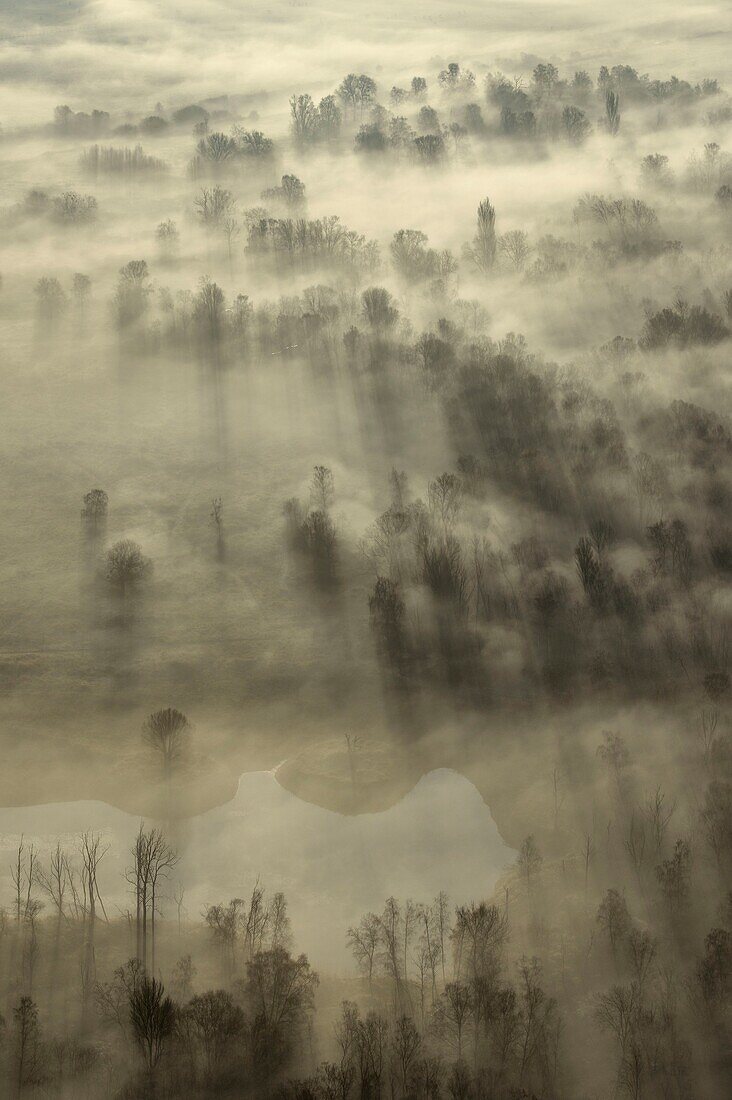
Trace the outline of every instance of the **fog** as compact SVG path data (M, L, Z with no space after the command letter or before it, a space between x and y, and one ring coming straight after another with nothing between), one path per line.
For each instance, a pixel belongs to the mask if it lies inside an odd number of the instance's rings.
M233 883L249 883L266 874L268 887L288 893L291 918L298 931L298 943L318 969L333 975L348 968L351 962L342 930L358 923L363 912L380 906L385 898L400 893L437 895L443 888L453 897L471 896L477 885L491 893L502 870L516 855L501 840L486 804L469 782L451 771L441 770L424 775L406 796L384 812L352 815L336 821L334 813L289 794L269 772L244 773L233 799L219 807L177 823L171 835L182 855L175 877L186 886L185 906L191 917L204 910L213 897L228 897ZM110 847L100 871L100 886L107 908L124 913L130 908L124 873L129 851L139 827L139 819L102 803L66 803L3 812L4 862L9 867L21 836L43 849L54 845L59 835L69 843L80 833L93 828ZM348 890L343 890L343 867L349 867ZM386 847L391 852L388 862L379 857ZM331 899L324 912L322 897Z
M732 115L728 6L569 2L349 4L0 0L0 330L0 497L0 1081L7 1097L261 1097L276 1100L679 1100L728 1096L732 1042L732 769L729 660L731 580Z

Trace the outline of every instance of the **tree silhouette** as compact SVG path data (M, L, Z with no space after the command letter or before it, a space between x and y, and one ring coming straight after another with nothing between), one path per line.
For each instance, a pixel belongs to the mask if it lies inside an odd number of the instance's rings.
M106 576L112 586L120 591L123 598L141 582L149 573L151 569L151 561L143 554L139 545L132 540L123 539L112 546L106 556Z
M186 716L177 709L170 707L153 712L145 721L143 725L143 740L161 755L165 772L169 775L175 763L180 759L183 752L187 737L190 731L190 724Z
M174 1003L165 993L163 984L156 979L144 975L140 981L131 988L129 996L129 1014L133 1037L141 1053L148 1071L152 1073L160 1062L167 1042L174 1032L176 1013Z

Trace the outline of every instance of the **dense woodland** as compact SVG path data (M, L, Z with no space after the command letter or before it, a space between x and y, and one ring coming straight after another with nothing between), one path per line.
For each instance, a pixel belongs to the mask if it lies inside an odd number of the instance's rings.
M31 711L39 723L79 737L74 752L132 747L156 793L127 859L128 910L113 912L98 881L110 845L97 833L6 846L0 899L0 1062L7 1097L260 1097L274 1100L719 1100L732 1084L732 741L730 731L732 426L727 415L732 344L732 101L715 79L653 78L610 59L598 72L539 62L521 78L453 62L393 84L385 72L348 74L329 93L294 90L288 104L225 97L124 116L103 103L60 105L43 125L6 122L0 157L19 166L2 210L0 318L14 384L32 402L49 401L61 426L21 443L10 420L5 454L17 478L3 547L28 557L8 578L2 660L3 716L32 748ZM388 898L344 931L351 972L316 972L299 949L285 894L260 881L231 883L231 894L188 912L173 821L190 810L188 773L229 759L209 728L278 705L342 737L352 771L370 729L383 728L405 758L455 766L511 752L502 784L531 787L512 807L495 804L497 826L515 841L516 863L473 898ZM511 187L526 187L533 214L523 223L507 208ZM432 219L392 225L395 209L428 209ZM17 434L40 426L21 412Z

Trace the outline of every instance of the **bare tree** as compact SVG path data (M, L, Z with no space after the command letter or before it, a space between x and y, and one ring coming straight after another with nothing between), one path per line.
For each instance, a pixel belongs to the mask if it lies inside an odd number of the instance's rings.
M224 990L210 990L192 998L185 1011L187 1020L191 1023L194 1035L203 1052L207 1077L211 1077L219 1064L228 1044L244 1031L245 1019L242 1009L234 1003L232 996Z
M619 98L618 93L612 90L608 90L605 97L606 125L608 132L613 136L617 135L619 130L621 117L619 107Z
M190 954L181 957L176 964L171 977L171 987L178 1002L184 1003L190 999L193 993L193 980L197 972Z
M370 992L373 986L373 980L380 940L380 920L376 914L370 913L361 919L359 925L348 929L347 936L347 941L358 966L365 974L368 980Z
M224 545L223 510L223 501L221 497L212 498L211 506L212 505L210 516L212 522L216 530L217 546L219 557L222 554Z
M532 881L540 870L543 863L543 858L539 852L532 835L526 837L521 846L517 860L517 866L519 871L526 880L528 890L530 890Z
M531 252L526 232L519 230L512 230L498 238L497 244L498 250L506 256L517 272L522 270Z
M644 857L646 845L646 833L644 824L632 811L628 829L628 834L624 842L624 846L634 868L639 884L642 890L642 874Z
M508 923L505 916L496 905L483 902L457 907L455 924L451 934L455 963L455 972L458 977L473 981L487 975L494 975L498 969L499 954L508 934Z
M482 274L486 274L494 267L497 250L497 242L495 226L496 218L496 212L488 197L479 204L477 218L477 233L473 240L472 246L465 249L468 257Z
M38 918L43 908L43 903L35 898L30 898L25 906L23 952L23 968L28 994L32 996L35 968L39 948L38 941Z
M406 1098L409 1094L412 1072L422 1046L422 1039L413 1022L408 1016L404 1015L398 1018L395 1025L392 1040L392 1055L395 1065L402 1095Z
M454 1049L459 1062L462 1058L466 1032L471 1022L473 1007L471 989L467 983L455 981L447 983L434 1008L434 1024L437 1031Z
M146 260L131 260L120 269L115 299L118 326L122 329L137 325L141 322L148 308L149 300L153 290L150 280L148 266Z
M237 937L240 930L241 911L245 903L239 898L234 898L227 905L217 904L208 906L204 915L205 922L212 932L215 941L221 949L223 960L227 970L234 971L236 964L236 947Z
M170 997L166 995L162 983L144 974L140 981L130 990L129 1001L129 1013L133 1037L141 1053L148 1071L152 1074L156 1068L164 1052L167 1041L172 1036L175 1023L175 1007Z
M111 981L95 985L95 1001L101 1017L118 1028L125 1039L131 1038L130 1004L133 994L146 974L141 960L133 958L115 970Z
M426 962L429 967L431 979L431 994L433 1003L437 995L437 967L442 961L442 950L439 923L439 914L436 906L421 905L418 909L418 918L421 923L421 934L419 952L420 962Z
M272 948L282 948L290 950L292 942L291 925L287 909L287 903L283 892L276 892L270 905L269 922L271 928L270 941Z
M170 219L166 219L157 226L155 234L163 259L169 261L173 258L178 248L180 236L176 223Z
M92 489L84 495L83 502L82 517L87 523L91 529L95 531L103 524L106 519L108 511L108 495L103 489Z
M541 968L537 958L529 959L523 958L519 963L521 1010L519 1022L520 1035L519 1039L520 1055L519 1082L524 1081L535 1067L543 1069L548 1063L548 1052L556 1022L556 1006L554 1000L547 995L540 982Z
M231 192L219 186L211 188L202 188L199 194L194 201L197 214L204 226L208 229L217 229L221 227L225 218L232 215L235 205L235 201Z
M121 594L123 599L148 575L151 569L151 561L143 554L139 545L130 539L124 539L117 542L106 554L106 576L109 581Z
M43 1055L37 1006L29 996L22 996L13 1012L13 1021L12 1072L14 1089L18 1097L25 1093L26 1086L34 1086L41 1082L43 1067Z
M433 910L436 928L439 941L439 955L441 963L443 983L446 979L446 942L448 938L450 929L449 923L450 911L450 903L448 895L442 890L435 899L433 906Z
M585 896L587 896L589 881L589 873L590 867L594 858L595 850L591 835L586 833L584 840L583 847L584 879Z
M653 795L646 799L644 813L651 827L656 849L656 856L660 859L662 852L667 829L675 810L676 803L674 802L669 805L662 790L659 785Z
M691 849L689 843L681 837L676 842L671 858L662 861L656 868L656 873L660 888L673 913L677 913L685 904L689 896L691 871Z
M395 1002L398 1008L403 1008L403 1001L408 1000L408 992L403 990L402 941L402 913L400 905L393 896L386 900L383 913L379 920L381 959L385 972L393 979Z
M615 985L608 993L599 995L597 999L597 1017L601 1026L613 1034L619 1046L621 1057L624 1057L637 1026L640 1007L638 993L638 987L634 984L627 986Z
M709 766L713 746L715 742L719 718L719 710L715 707L702 708L699 720L699 738L702 748L705 766Z
M318 976L311 968L306 955L292 957L284 948L275 948L259 952L247 963L246 990L254 1013L260 1016L267 1028L273 1031L281 1028L294 1027L312 1010L314 993L319 981Z
M640 995L642 994L657 952L657 942L648 931L632 927L628 934L627 941L628 951L634 976Z
M166 879L172 869L176 867L179 861L178 853L168 844L160 829L153 829L150 834L149 853L150 919L151 970L154 975L156 963L156 949L155 924L162 880Z
M152 713L143 723L143 740L153 749L160 754L166 776L170 776L174 766L182 757L190 729L190 724L186 716L175 708L169 707Z
M37 298L39 317L46 327L50 330L56 323L67 307L67 298L57 278L53 277L43 277L36 282L35 293Z
M77 305L78 310L80 315L83 315L91 290L91 281L90 277L82 273L74 273L72 284L72 293Z
M136 905L135 912L137 957L146 969L148 964L148 942L150 946L151 971L155 972L155 923L161 883L178 863L179 857L173 848L169 845L160 829L153 828L146 832L142 822L132 849L133 864L126 874L127 881L134 887Z
M317 465L313 469L310 492L311 506L318 511L326 515L334 499L334 480L332 472L327 466Z
M21 835L14 861L11 867L11 877L14 889L16 925L20 927L28 904L35 879L35 850L32 844L26 849L23 835Z
M616 792L622 796L624 788L625 772L630 760L630 755L622 735L607 730L603 734L603 743L597 748L597 754L606 766L613 779Z
M210 342L213 347L217 349L220 341L225 317L225 296L221 287L215 282L203 276L199 282L199 288L193 300L193 315L198 327L199 334Z
M304 145L314 140L317 135L319 119L318 112L310 94L292 95L289 102L292 132L295 140L299 144Z
M444 473L428 484L428 497L430 508L438 517L445 528L452 526L457 519L460 509L463 493L463 488L461 480L458 476L450 473Z
M82 987L86 1006L96 979L96 969L95 940L98 903L106 921L106 915L98 884L98 865L108 850L108 846L102 847L101 836L87 831L80 839L79 846L82 863L82 889L85 905L84 941L82 965Z
M50 854L48 871L40 864L36 872L36 880L40 889L44 892L51 902L56 912L56 918L55 941L57 946L60 939L62 924L67 918L66 910L67 906L67 896L70 890L71 869L68 858L59 840Z
M627 934L631 923L625 899L616 889L608 889L605 894L598 908L597 915L597 921L607 934L614 957L620 942Z
M252 890L246 913L241 919L243 924L244 938L244 952L247 959L255 955L263 949L265 937L270 920L270 914L265 901L265 891L257 880Z
M221 225L221 231L226 241L229 271L230 278L233 280L234 276L233 257L234 254L233 249L234 243L239 236L241 231L241 225L235 216L231 214L227 214L222 220Z
M177 882L174 888L173 895L173 899L176 905L178 932L180 937L182 928L182 914L186 911L184 904L185 889L183 883Z

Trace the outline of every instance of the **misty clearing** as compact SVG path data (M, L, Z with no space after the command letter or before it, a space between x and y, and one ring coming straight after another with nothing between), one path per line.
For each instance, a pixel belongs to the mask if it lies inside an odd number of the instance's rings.
M732 28L728 5L528 0L323 5L316 0L0 0L0 454L0 1100L722 1100L732 1093L732 416Z

